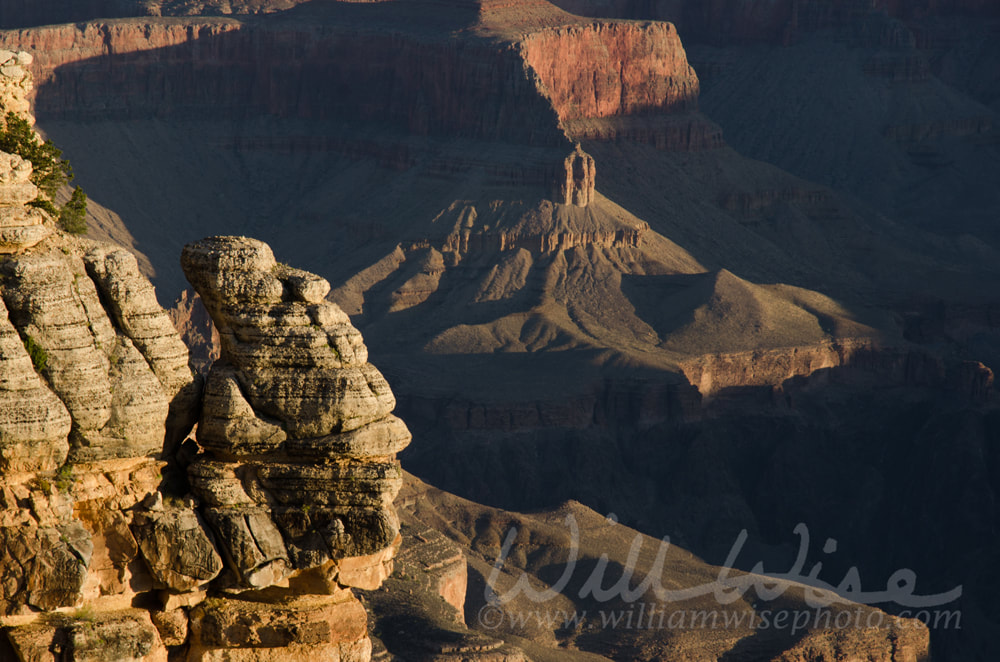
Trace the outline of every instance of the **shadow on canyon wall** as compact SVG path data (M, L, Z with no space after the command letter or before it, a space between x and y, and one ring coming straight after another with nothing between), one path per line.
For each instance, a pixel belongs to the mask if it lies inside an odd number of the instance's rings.
M995 568L1000 427L982 360L996 368L996 319L970 303L971 331L951 314L933 315L935 302L996 290L995 247L917 231L851 198L747 159L725 146L680 153L625 141L584 140L608 186L589 210L549 214L578 237L578 270L564 264L556 275L587 273L577 284L597 291L613 271L632 313L649 325L654 348L688 322L655 303L723 268L766 283L787 283L839 296L845 320L868 319L868 304L894 303L902 329L880 320L871 329L926 344L928 351L903 349L865 354L861 364L832 367L781 384L724 386L704 398L681 368L658 358L643 364L619 351L547 330L542 348L566 350L504 353L504 337L489 351L423 350L451 328L479 326L535 304L558 251L526 250L537 270L499 301L465 296L478 274L520 265L493 250L458 264L436 263L454 220L504 228L501 209L540 207L571 144L556 112L524 75L523 62L488 36L452 33L474 27L476 13L423 13L417 3L362 5L315 2L267 19L187 19L57 28L27 38L51 58L67 57L39 81L36 110L41 128L67 151L87 192L121 214L139 249L149 255L168 299L183 283L174 264L183 243L211 234L252 234L273 244L276 252L340 285L367 271L356 316L417 440L402 457L408 469L444 489L498 507L529 510L576 499L655 536L666 535L713 563L722 563L741 528L751 535L741 564L787 567L795 552L794 526L806 522L816 545L833 537L838 553L823 556L824 574L835 584L853 564L876 589L898 568L914 570L920 595L964 585L962 630L934 631L934 645L945 659L989 659L997 650L989 635L1000 621L990 595L1000 584ZM646 256L617 239L600 244L590 223L611 238L647 222ZM473 214L443 214L456 201L470 201ZM719 297L710 287L683 314ZM526 346L535 338L523 326L510 333ZM731 292L759 292L734 276ZM749 352L735 367L760 359Z

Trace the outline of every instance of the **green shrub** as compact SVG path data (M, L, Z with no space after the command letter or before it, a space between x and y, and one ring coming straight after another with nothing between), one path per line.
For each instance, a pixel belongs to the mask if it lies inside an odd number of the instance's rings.
M73 467L69 464L63 464L57 471L55 475L56 480L55 485L59 491L66 493L70 491L76 479L73 474Z
M86 232L85 222L87 203L87 197L80 187L76 187L70 199L62 209L58 208L53 201L58 190L73 179L74 175L68 160L62 159L62 152L50 141L40 141L34 130L27 121L12 112L8 112L0 129L0 151L15 154L30 162L33 167L31 180L42 193L28 204L42 209L57 219L64 230L74 234L82 234Z
M59 210L52 201L44 197L38 196L27 205L41 209L46 212L51 216L56 217L59 215Z
M48 357L46 350L36 342L32 336L28 335L23 338L24 346L28 353L37 372L41 373L46 369Z
M5 115L5 128L0 134L0 151L16 154L32 163L33 169L31 181L51 200L62 185L72 180L73 174L70 164L61 158L62 152L50 141L40 142L35 132L28 122L11 111Z
M76 186L68 202L64 205L59 213L58 219L61 227L67 232L73 234L84 234L87 230L86 220L87 202L87 196L79 186Z
M73 613L73 618L85 624L93 624L97 617L97 614L91 605L83 605Z

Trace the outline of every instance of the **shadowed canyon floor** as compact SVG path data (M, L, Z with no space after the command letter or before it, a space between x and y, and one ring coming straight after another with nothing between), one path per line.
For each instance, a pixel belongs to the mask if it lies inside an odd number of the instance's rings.
M136 249L166 305L186 286L176 261L182 245L210 234L242 234L267 240L280 259L323 275L333 286L330 297L351 316L400 401L398 411L418 436L402 457L408 468L438 486L491 505L527 511L575 499L655 537L667 534L716 565L739 530L747 527L763 559L787 561L790 531L800 521L841 542L840 560L823 560L833 575L856 563L877 582L902 566L914 568L928 592L965 583L964 630L930 633L941 659L989 659L996 645L983 635L998 626L987 593L998 584L987 560L996 548L996 422L990 369L1000 365L996 173L1000 169L990 20L892 18L867 10L803 22L793 39L706 39L679 15L679 30L661 22L577 18L545 2L339 3L315 0L266 16L122 19L2 31L0 47L33 51L38 127L66 151L84 188L97 202L90 233ZM587 649L621 660L635 654L620 641ZM639 9L617 6L588 13L646 19ZM191 11L216 14L210 2ZM188 9L162 2L163 13ZM656 643L635 644L650 656Z

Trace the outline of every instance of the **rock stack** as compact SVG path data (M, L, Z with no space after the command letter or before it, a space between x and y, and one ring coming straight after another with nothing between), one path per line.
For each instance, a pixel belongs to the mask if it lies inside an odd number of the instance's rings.
M370 659L366 612L350 588L376 589L388 574L401 536L392 501L402 482L395 454L411 440L405 424L390 414L395 401L385 381L368 360L361 336L338 307L324 300L330 285L316 276L277 264L267 245L245 238L213 238L186 247L182 264L220 331L223 357L210 370L203 396L187 364L187 352L130 253L51 230L48 238L0 261L0 611L9 627L0 632L0 651L22 659L58 659L145 660L222 660ZM197 435L181 445L200 412Z
M363 609L347 588L376 588L391 570L391 560L399 540L398 523L392 502L401 485L401 471L394 455L411 440L406 426L390 413L396 403L383 377L369 362L361 336L338 306L324 300L330 284L315 275L278 264L266 243L240 237L216 237L188 245L182 255L183 270L206 306L221 336L221 358L210 370L196 439L201 450L187 469L191 485L217 538L227 568L216 584L232 598L207 602L192 613L192 659L213 659L225 649L227 658L260 659L259 646L324 650L335 659L366 659L370 650ZM291 649L273 659L290 659ZM246 626L234 631L233 622Z
M29 161L0 152L0 618L0 659L123 662L181 660L369 660L371 651L366 614L349 587L376 588L388 573L401 536L392 502L402 480L394 454L411 440L406 425L389 413L396 403L384 379L368 362L361 336L338 307L324 300L330 285L314 275L277 264L266 244L243 238L215 238L188 246L183 255L184 268L221 332L222 358L212 367L205 390L189 368L189 354L131 252L60 232L46 213L28 205L38 195ZM0 51L0 105L31 121L25 98L32 85L25 56ZM184 440L198 422L197 440Z

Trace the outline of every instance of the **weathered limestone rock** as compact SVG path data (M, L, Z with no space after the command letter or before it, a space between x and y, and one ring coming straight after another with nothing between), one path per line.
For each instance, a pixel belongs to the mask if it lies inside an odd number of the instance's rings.
M40 209L23 207L38 196L38 188L29 180L33 170L31 163L16 155L0 152L0 254L11 254L34 246L52 234L52 228L44 223L48 217ZM29 96L33 87L32 77L28 69L34 59L26 52L15 53L7 50L0 50L0 126L5 120L6 115L9 111L33 124L35 118L31 115Z
M70 415L65 406L36 372L24 343L30 336L23 341L9 320L6 306L0 299L0 470L7 472L43 470L53 470L65 462L69 449L67 438L70 429Z
M371 644L367 634L367 620L364 608L349 591L343 590L332 596L258 596L268 602L232 599L207 601L190 612L190 623L193 645L188 659L192 662L221 660L244 661L314 660L366 661L370 658Z
M390 574L401 535L392 502L402 480L394 455L411 440L406 425L389 413L395 401L383 378L369 363L361 336L338 307L323 300L330 286L317 276L275 264L267 247L251 240L216 240L215 268L195 276L224 339L222 359L211 370L203 408L187 362L187 353L130 253L57 234L0 261L0 467L10 479L0 484L0 613L21 619L3 635L20 659L165 661L167 647L189 646L188 660L369 660L371 650L364 609L346 587L374 589ZM160 460L152 458L189 430L183 414L203 410L197 440ZM76 614L37 620L35 613L78 606ZM144 602L159 606L153 612L126 609ZM189 483L197 498L175 492Z
M164 312L157 306L151 284L139 274L134 257L123 251L59 237L23 254L9 257L0 266L3 279L2 295L11 320L25 342L36 346L36 368L72 415L70 460L74 462L158 454L166 441L182 436L193 425L192 412L197 410L197 385L187 365L187 352ZM89 251L81 258L81 245Z
M12 112L28 120L30 124L34 125L34 119L31 113L30 95L34 87L32 76L29 69L34 60L33 56L26 52L15 52L3 49L0 53L0 107L7 112Z
M38 189L29 179L33 171L31 163L16 155L0 152L0 205L7 207L14 207L23 205L33 200L38 195Z
M222 561L196 512L188 508L170 508L158 511L143 511L136 515L133 530L144 558L156 581L168 588L179 592L188 591L215 578L222 570Z
M264 453L281 451L287 436L280 424L257 416L243 395L234 369L218 365L212 371L206 386L204 401L204 414L198 432L198 439L202 446L225 458L250 457Z
M189 280L200 295L220 332L223 358L239 370L241 386L253 409L281 421L292 438L314 437L356 428L387 416L396 403L383 377L367 361L367 352L360 335L335 303L308 301L330 285L317 277L305 278L302 273L277 264L267 244L247 238L217 237L186 246L182 255L182 265Z
M113 321L133 342L147 359L168 395L172 397L192 383L188 362L188 352L173 326L168 315L157 302L153 285L141 274L135 255L123 249L108 245L100 245L91 249L84 257L87 272L108 304Z
M130 529L137 504L160 487L164 463L149 458L162 452L164 443L188 433L197 415L198 387L187 365L187 352L130 253L59 233L43 212L24 206L38 194L30 180L31 166L18 157L0 153L0 312L0 512L0 615L15 615L20 625L3 634L19 659L56 659L166 662L166 651L146 611L119 612L140 593L154 591L154 581L179 591L207 582L221 570L221 560L191 507L146 515L134 524L140 543ZM32 623L38 612L82 606L79 617L61 616Z
M52 234L53 230L45 224L46 216L41 210L24 206L38 195L37 187L29 180L33 170L31 163L16 155L0 152L0 254L11 254L34 246Z
M65 659L77 662L167 662L167 652L147 612L139 609L130 609L118 612L69 616L12 629L8 634L9 641L19 660L45 662Z
M15 326L34 339L49 357L43 373L73 416L73 446L70 459L77 461L145 455L158 452L162 445L169 401L147 361L126 335L116 333L102 306L94 283L84 275L82 261L53 250L10 259L1 266L5 281L3 295Z
M205 512L243 586L261 588L306 570L346 558L375 555L390 547L398 536L398 523L391 503L402 482L395 454L411 440L403 422L389 414L395 402L382 376L367 361L367 351L357 330L338 306L323 300L330 284L317 276L277 264L267 244L241 237L214 237L185 247L181 264L221 333L222 357L210 372L197 441L208 452L188 469L193 490L209 507Z
M585 207L593 201L596 183L596 166L593 157L583 151L578 144L575 151L565 158L563 165L564 178L555 183L554 201L564 204Z

